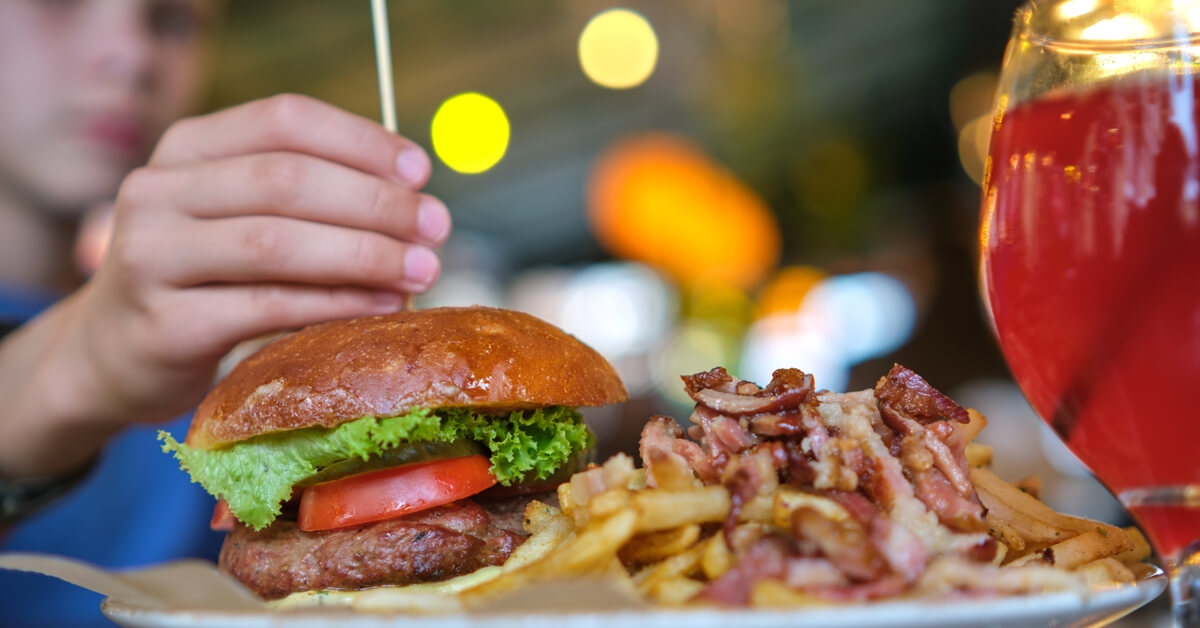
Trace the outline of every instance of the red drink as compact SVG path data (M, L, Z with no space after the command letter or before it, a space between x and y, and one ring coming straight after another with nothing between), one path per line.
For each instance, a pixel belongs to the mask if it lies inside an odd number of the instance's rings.
M985 184L982 242L984 291L1000 342L1015 378L1034 407L1108 487L1128 502L1129 490L1167 486L1200 485L1200 136L1200 99L1188 75L1154 83L1127 81L1098 86L1090 91L1050 94L1006 111L993 135ZM1168 555L1200 536L1200 508L1145 506L1133 510L1161 553Z

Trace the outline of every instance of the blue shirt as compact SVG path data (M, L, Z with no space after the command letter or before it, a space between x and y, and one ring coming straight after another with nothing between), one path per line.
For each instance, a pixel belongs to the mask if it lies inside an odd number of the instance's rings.
M156 440L157 429L164 429L181 438L190 423L190 416L183 416L167 424L130 427L107 444L92 473L69 494L16 526L0 539L0 551L45 552L71 557L106 567L133 567L188 557L216 559L224 534L207 529L215 501L198 484L192 484L171 455L162 453ZM99 612L102 596L52 578L33 574L0 570L0 626L113 626ZM0 325L24 322L52 303L49 299L0 287Z

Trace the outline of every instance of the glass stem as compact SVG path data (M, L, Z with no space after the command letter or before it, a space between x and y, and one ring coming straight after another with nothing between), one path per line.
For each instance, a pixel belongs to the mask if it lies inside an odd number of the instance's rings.
M1181 550L1171 562L1169 575L1175 625L1181 627L1200 628L1200 541L1196 541Z

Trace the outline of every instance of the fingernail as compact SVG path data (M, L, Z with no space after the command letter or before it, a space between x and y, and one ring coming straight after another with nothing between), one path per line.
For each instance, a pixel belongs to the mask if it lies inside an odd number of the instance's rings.
M428 158L424 151L414 146L401 151L397 158L396 169L401 178L413 185L418 186L422 185L428 177L431 166Z
M440 266L437 256L429 249L417 246L409 247L405 255L405 265L404 274L407 281L422 287L430 285L436 276Z
M449 213L442 202L432 196L422 196L418 205L417 226L419 235L427 242L437 245L443 244L449 233L451 224Z

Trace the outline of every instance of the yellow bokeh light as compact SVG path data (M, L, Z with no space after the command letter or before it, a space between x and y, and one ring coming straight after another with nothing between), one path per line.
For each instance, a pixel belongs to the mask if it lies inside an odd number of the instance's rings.
M433 118L431 131L433 147L439 158L448 166L458 172L470 174L484 172L496 164L505 154L509 140L510 128L506 114L497 102L482 94L471 92L455 95L441 104Z
M659 50L657 37L650 23L638 13L625 9L610 9L595 15L584 28L579 40L578 51L582 69L589 79L602 86L617 89L631 88L641 84L650 76L656 66Z
M992 129L993 129L991 115L985 114L977 117L963 127L959 134L958 147L960 161L964 170L976 184L982 184Z

